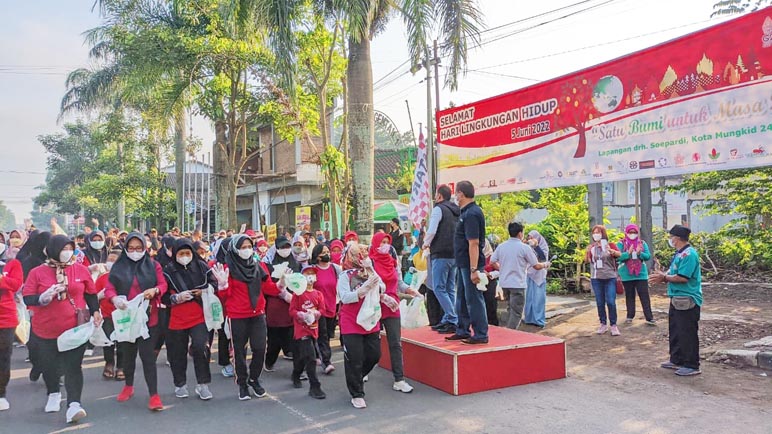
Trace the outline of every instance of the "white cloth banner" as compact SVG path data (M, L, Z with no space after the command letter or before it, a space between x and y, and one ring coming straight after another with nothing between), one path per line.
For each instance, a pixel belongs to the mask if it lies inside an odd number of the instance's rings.
M409 221L416 227L420 226L422 220L428 217L430 206L429 179L429 174L427 162L427 148L423 132L419 134L419 144L418 148L415 173L411 191L411 195L408 214Z

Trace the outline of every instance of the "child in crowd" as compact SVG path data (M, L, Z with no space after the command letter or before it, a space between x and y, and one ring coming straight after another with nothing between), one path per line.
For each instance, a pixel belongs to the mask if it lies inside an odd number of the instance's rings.
M318 399L323 399L327 396L322 390L316 371L316 342L318 338L318 324L324 304L322 292L314 290L314 284L316 280L316 268L312 266L307 266L302 269L302 275L291 274L285 277L287 288L294 294L290 303L289 312L294 324L294 343L293 358L294 368L292 374L292 380L295 388L302 388L300 377L304 369L309 379L310 387L309 396Z

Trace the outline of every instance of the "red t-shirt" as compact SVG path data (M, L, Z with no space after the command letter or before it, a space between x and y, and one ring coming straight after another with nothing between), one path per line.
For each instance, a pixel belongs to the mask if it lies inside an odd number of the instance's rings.
M340 327L341 334L357 334L361 335L377 333L381 330L379 325L368 331L358 324L356 320L363 303L364 299L362 298L355 303L341 304L339 315ZM351 283L351 276L356 270L348 270L339 276L340 279L348 279ZM355 292L358 287L352 285L351 290Z
M96 294L95 285L87 268L77 263L66 267L65 271L68 281L67 298L60 300L55 296L47 306L36 306L35 313L32 318L31 323L32 332L39 337L45 339L55 339L65 331L75 327L77 322L75 309L87 309L84 294ZM45 264L31 270L23 287L23 296L38 296L57 283L56 278L56 269ZM75 308L70 302L70 298L74 302Z
M252 308L249 296L248 287L246 283L235 279L229 275L228 284L228 288L218 291L218 295L224 303L225 309L229 318L234 319L242 319L256 317L265 314L265 307L266 303L263 294L263 289L267 282L262 282L260 293L257 300L256 307Z
M115 309L113 304L110 299L105 296L100 302L100 309L101 313L104 318L110 318ZM105 289L109 278L109 273L105 273L98 277L95 282L95 286L97 293Z
M159 289L159 293L154 298L150 300L150 311L148 323L147 322L148 327L154 327L158 322L158 310L160 303L161 297L167 290L167 285L161 266L158 262L153 261L155 268L157 282L155 286ZM137 296L143 293L143 291L140 287L137 278L135 277L127 297L128 300L132 300ZM111 301L113 297L118 295L117 291L113 284L108 280L105 285L105 298Z
M0 280L0 329L7 328L14 328L18 326L18 317L14 295L23 286L23 271L20 261L13 259L6 264L3 270L2 277Z
M322 293L324 300L324 305L320 310L321 314L327 318L335 318L337 301L337 287L338 273L334 265L330 265L327 269L316 267L317 271L317 280L314 285L314 289Z
M307 312L313 309L321 311L325 304L325 299L320 291L312 290L314 291L307 291L300 295L293 295L292 299L290 303L289 312L294 324L294 339L299 339L308 336L318 339L318 319L309 325L304 321L299 320L296 315L300 312Z
M391 269L392 272L386 276L379 274L385 285L386 286L385 295L389 296L396 300L397 304L400 302L398 294L399 274L396 269ZM381 319L400 317L400 312L398 308L395 312L389 307L382 303L381 304Z

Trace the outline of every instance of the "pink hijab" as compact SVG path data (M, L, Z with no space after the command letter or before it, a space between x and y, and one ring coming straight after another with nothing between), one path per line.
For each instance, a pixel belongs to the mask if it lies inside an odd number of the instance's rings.
M623 250L628 252L631 248L635 251L638 247L642 247L642 242L640 238L640 231L638 226L634 224L631 224L625 227L625 237L623 240ZM642 261L639 259L633 259L631 258L626 261L626 265L631 276L637 276L640 274L642 267ZM632 230L638 233L638 237L634 240L629 238L628 233Z

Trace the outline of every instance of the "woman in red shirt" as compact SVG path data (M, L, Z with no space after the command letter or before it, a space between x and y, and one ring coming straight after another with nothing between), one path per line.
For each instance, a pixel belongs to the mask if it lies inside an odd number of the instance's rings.
M144 375L150 395L148 408L153 411L163 411L163 405L157 391L157 380L156 357L154 351L155 340L158 335L158 309L161 297L168 290L161 266L148 255L143 234L133 232L128 235L124 244L124 252L111 269L105 291L105 297L112 302L117 309L127 309L127 301L141 296L150 301L150 311L147 325L150 337L146 339L140 337L134 342L119 342L118 344L125 357L124 364L125 386L116 399L120 402L128 401L134 394L134 377L136 366L136 358L138 353L142 362Z
M211 383L211 372L209 366L209 332L205 323L201 292L208 287L217 288L218 284L204 261L194 250L193 244L189 239L181 238L175 241L172 254L172 260L164 269L168 290L162 299L164 304L170 307L170 319L167 334L167 356L170 362L175 388L175 397L184 398L189 396L186 384L187 363L189 346L194 365L197 384L195 391L202 400L208 400L213 397L208 385Z
M292 360L293 327L293 322L289 314L289 303L292 295L284 289L282 279L274 279L278 285L273 293L267 289L263 291L266 299L267 339L267 348L265 362L266 371L272 372L281 350L286 358ZM278 237L275 242L275 251L273 257L267 255L272 266L287 263L290 270L297 273L301 271L302 265L298 262L289 242L285 237ZM302 239L302 235L298 239L298 244ZM272 272L273 267L269 267Z
M265 301L261 289L262 283L268 276L263 269L254 259L254 251L250 238L242 234L235 234L227 245L222 245L220 249L225 248L225 262L227 266L227 287L218 293L225 302L225 308L228 314L233 346L236 381L239 387L239 400L251 400L250 389L259 398L266 396L266 391L260 384L259 379L265 359L267 330L265 315ZM252 351L252 359L248 370L246 359L246 346L248 342ZM220 276L222 266L217 264L214 269Z
M317 341L320 355L325 374L331 374L335 369L331 362L331 352L330 341L334 336L337 325L337 285L338 277L342 271L339 266L331 262L331 254L329 248L323 244L318 244L312 251L311 263L316 267L316 280L314 284L314 289L318 290L324 297L324 305L320 311L322 316L319 320L318 340Z
M8 410L10 406L6 398L6 388L10 379L10 366L13 347L13 339L18 322L18 317L15 300L15 295L22 285L23 281L23 274L21 264L15 257L18 247L13 251L3 242L0 246L0 257L2 261L0 267L0 391L0 411Z
M112 319L112 314L115 309L115 307L111 301L105 297L105 288L108 282L110 270L122 253L122 249L112 249L107 257L105 265L106 272L98 277L95 282L96 289L100 303L100 309L103 319L103 323L102 327L108 339L115 329ZM105 363L102 376L107 379L114 379L118 381L125 381L125 376L123 370L123 353L121 349L118 345L114 344L108 347L103 347L103 356Z
M45 412L56 412L60 411L61 397L59 381L60 375L64 373L68 408L66 414L67 423L73 423L85 417L86 413L81 406L80 401L83 385L82 361L86 347L85 343L79 347L65 352L58 352L57 339L62 333L86 321L92 314L95 324L101 327L101 316L98 310L98 301L93 281L86 267L76 263L74 257L75 243L63 235L58 235L51 237L46 246L48 258L45 264L36 267L30 271L23 288L24 301L28 306L35 306L35 312L31 320L31 333L30 340L35 342L36 352L48 393L48 400L45 408Z

